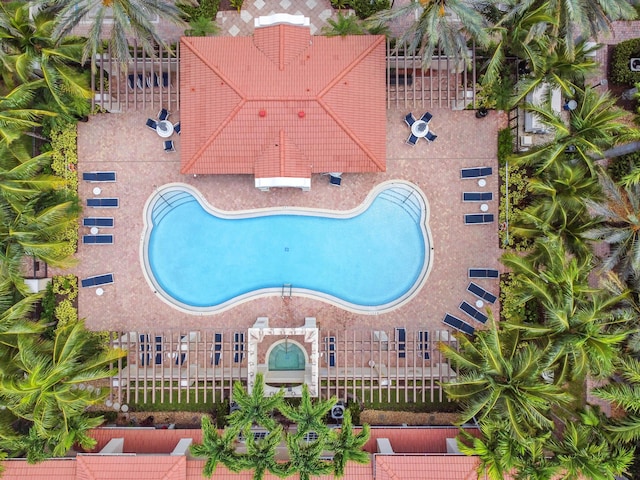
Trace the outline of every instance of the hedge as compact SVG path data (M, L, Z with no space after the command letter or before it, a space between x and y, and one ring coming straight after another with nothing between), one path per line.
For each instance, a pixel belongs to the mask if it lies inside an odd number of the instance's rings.
M621 42L614 47L610 67L610 80L614 83L633 87L636 83L640 82L640 72L631 72L629 62L631 58L640 58L640 38L637 38Z

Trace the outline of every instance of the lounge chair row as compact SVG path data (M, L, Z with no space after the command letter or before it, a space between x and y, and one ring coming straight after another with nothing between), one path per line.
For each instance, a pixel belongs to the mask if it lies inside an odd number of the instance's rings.
M488 176L492 175L492 167L474 167L472 168L465 168L461 169L461 179L474 179Z
M84 172L82 176L84 181L93 182L116 182L116 172L110 171L97 171L95 172Z
M84 217L83 220L83 227L87 227L111 228L114 227L114 221L113 217Z
M168 87L170 83L169 72L162 72L161 76L155 73L147 75L141 74L136 75L132 74L128 75L128 85L129 89L133 90L137 87L138 89L158 87L162 84L163 87Z

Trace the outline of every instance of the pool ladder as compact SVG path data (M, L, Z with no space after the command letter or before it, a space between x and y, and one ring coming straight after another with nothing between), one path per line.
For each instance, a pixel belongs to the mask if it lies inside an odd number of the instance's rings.
M292 285L290 284L283 284L282 289L282 298L287 297L291 297L292 295Z

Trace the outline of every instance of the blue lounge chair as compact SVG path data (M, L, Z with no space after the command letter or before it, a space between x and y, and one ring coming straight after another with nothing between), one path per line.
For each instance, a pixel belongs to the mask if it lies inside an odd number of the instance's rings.
M153 73L151 76L151 74L146 77L146 84L148 88L159 87L160 83L159 82L159 78L157 74Z
M404 119L406 124L410 127L414 124L416 120L412 113L408 113L405 117Z
M430 121L433 117L431 113L429 112L425 112L420 119L421 120L427 123L431 122Z
M475 331L475 328L458 318L448 313L444 316L443 323L452 328L462 332L468 335L473 335Z
M164 87L168 87L170 84L170 77L168 72L162 72L162 86Z
M151 346L149 340L149 336L145 334L141 334L139 337L140 361L141 366L148 366L151 362Z
M336 186L340 186L341 184L341 173L329 173L329 181L331 185Z
M398 358L406 358L406 328L395 328L395 334L397 346Z
M83 235L83 244L98 244L100 245L113 244L113 235Z
M119 204L118 198L88 198L87 201L87 206L95 208L117 208Z
M472 282L468 286L467 290L474 295L480 299L492 304L497 300L497 297L483 288L476 284Z
M170 114L170 113L167 109L163 108L162 108L158 114L158 119L161 121L167 120L169 118Z
M473 168L465 168L461 169L461 179L472 179L484 177L492 175L492 167L475 167Z
M463 202L484 202L493 200L493 192L463 192Z
M333 335L329 337L324 337L325 350L326 354L326 360L329 367L336 367L336 339Z
M488 317L477 309L467 302L463 301L459 306L460 310L461 310L472 318L484 324L487 321Z
M155 365L161 365L163 362L162 351L163 353L163 337L161 336L155 336L155 356L154 361Z
M239 363L243 361L244 355L244 333L238 332L234 334L234 363Z
M89 277L81 280L81 286L85 288L91 287L95 287L114 283L113 274L109 273L110 274L106 274Z
M157 122L154 120L150 118L146 120L146 126L151 129L155 131L156 131L157 127Z
M425 360L430 360L429 343L429 331L419 331L417 340L418 350L417 355L421 357Z
M483 224L492 223L494 220L494 214L466 214L464 218L466 224Z
M174 124L174 132L179 135L180 135L181 128L181 124L180 122L176 122L178 123Z
M116 173L112 171L108 172L83 172L83 180L94 183L95 182L116 182Z
M217 366L220 364L222 357L222 333L215 333L214 337L214 341L213 350L211 358L211 364Z
M128 87L132 90L133 90L137 87L139 89L143 89L144 87L144 81L142 73L137 75L131 74L129 75L128 76Z
M418 137L412 134L411 133L409 137L406 141L406 143L410 145L415 146L418 139Z
M174 152L175 150L175 146L173 141L171 140L167 140L169 141L164 141L164 151L167 152Z
M425 137L427 141L432 142L436 140L437 137L438 136L432 133L434 132L428 131Z
M499 278L499 271L496 269L474 268L470 268L468 271L468 278Z
M113 217L87 217L83 219L83 227L87 227L111 228L114 227L114 221Z

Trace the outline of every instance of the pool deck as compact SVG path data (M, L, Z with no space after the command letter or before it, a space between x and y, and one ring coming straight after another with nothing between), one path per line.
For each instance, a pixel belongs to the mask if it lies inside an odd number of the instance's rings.
M402 118L410 109L387 110L387 172L378 174L345 174L340 188L330 186L326 176L313 175L310 192L293 189L274 189L265 193L254 188L254 178L248 175L206 176L185 176L180 174L180 137L173 135L177 152L164 153L160 136L145 126L145 120L158 112L96 115L78 126L79 175L87 171L117 171L117 182L96 184L80 181L79 193L84 205L97 185L102 189L99 198L116 197L121 201L118 209L83 208L83 216L113 216L116 228L100 231L114 234L114 245L79 245L77 256L80 263L71 271L81 278L113 272L115 283L104 287L104 295L98 296L93 288L82 288L79 295L79 313L90 329L131 331L154 330L188 331L214 329L245 329L253 325L257 317L269 317L272 325L282 327L300 326L306 317L316 317L323 329L341 330L403 327L433 330L442 327L442 319L447 312L473 323L457 307L464 300L473 303L474 297L465 290L468 284L467 269L473 266L500 269L498 241L498 188L496 131L506 125L506 117L496 112L481 120L475 119L474 112L432 108L432 129L439 137L432 145L420 140L416 148L405 144L409 131ZM375 185L390 179L402 179L415 183L426 195L430 208L430 225L434 248L433 268L423 288L413 300L393 311L378 315L358 315L314 299L270 297L253 300L219 314L199 316L183 313L167 305L155 295L144 278L140 261L140 242L143 229L143 206L156 187L171 182L184 182L198 189L213 206L226 210L292 206L345 210L359 205ZM496 222L486 225L464 225L464 213L480 213L479 203L462 203L463 191L491 191L495 195L487 213L495 214ZM479 188L475 180L460 180L460 168L489 165L495 170L484 188ZM494 294L498 291L498 280L480 280L479 284ZM174 112L169 119L175 123L179 118L179 112ZM80 236L88 234L88 229L80 227ZM413 110L415 117L424 112Z

